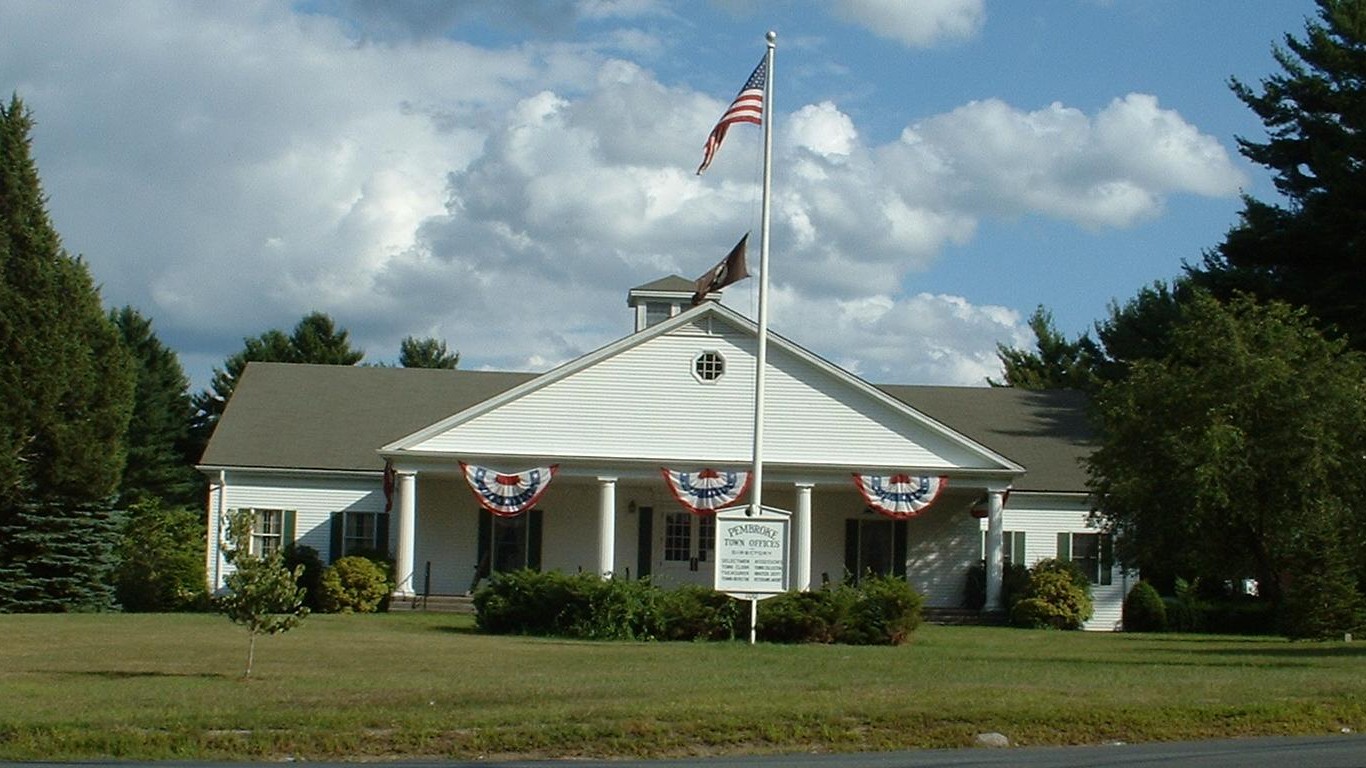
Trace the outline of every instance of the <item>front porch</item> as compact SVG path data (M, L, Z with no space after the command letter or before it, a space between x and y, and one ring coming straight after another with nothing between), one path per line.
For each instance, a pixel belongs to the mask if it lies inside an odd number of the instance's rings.
M462 477L449 467L398 470L393 519L399 598L466 595L493 572L527 567L571 573L591 572L614 578L647 578L664 586L713 584L715 527L712 516L692 514L673 497L657 471L639 469L608 474L563 467L533 510L511 518L497 517L482 509ZM961 606L967 572L983 558L982 512L1000 521L1004 489L960 478L951 482L932 506L910 519L894 520L869 510L847 471L783 475L769 471L764 491L765 504L793 512L788 587L806 590L868 571L903 576L924 595L928 608L955 609ZM1002 525L987 534L987 554L996 551L994 599L999 600Z

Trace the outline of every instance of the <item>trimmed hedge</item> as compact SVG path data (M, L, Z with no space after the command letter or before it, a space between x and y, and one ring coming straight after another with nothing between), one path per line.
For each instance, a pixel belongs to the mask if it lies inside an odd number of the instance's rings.
M1045 559L1037 562L1031 571L1028 585L1021 597L1009 611L1012 624L1029 628L1079 629L1093 614L1089 580L1075 563L1054 559Z
M1167 610L1162 598L1154 587L1146 581L1139 581L1130 590L1126 596L1122 608L1122 624L1124 631L1135 632L1159 632L1167 630Z
M522 570L497 574L475 594L476 625L484 632L617 640L729 640L748 632L748 605L699 585L664 590L645 581L602 579L595 575ZM858 586L843 585L814 592L791 591L760 602L757 636L768 642L802 643L903 644L920 624L922 599L905 581L894 578L867 578Z

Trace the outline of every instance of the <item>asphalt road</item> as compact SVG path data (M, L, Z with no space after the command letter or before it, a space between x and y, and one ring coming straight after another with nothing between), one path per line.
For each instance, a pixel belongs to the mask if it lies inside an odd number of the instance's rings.
M1193 768L1366 768L1366 734L1314 737L1286 737L1121 745L989 749L923 750L887 753L800 755L707 758L655 761L585 760L539 761L432 761L384 763L385 768L641 768L971 768L979 766L1017 766L1021 768L1151 768L1175 766ZM123 761L84 761L77 763L4 763L0 766L40 766L44 768L95 768L101 766L126 768L140 763ZM242 768L243 763L163 762L151 764L159 768ZM307 763L332 768L354 768L355 763Z

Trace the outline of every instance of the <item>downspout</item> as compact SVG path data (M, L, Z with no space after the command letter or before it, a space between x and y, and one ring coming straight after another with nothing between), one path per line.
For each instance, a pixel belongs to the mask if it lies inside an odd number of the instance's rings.
M221 549L222 541L223 516L225 511L226 473L224 469L219 469L219 475L216 523L214 533L215 537L214 550L215 554L214 571L214 592L221 588L221 569L223 558Z

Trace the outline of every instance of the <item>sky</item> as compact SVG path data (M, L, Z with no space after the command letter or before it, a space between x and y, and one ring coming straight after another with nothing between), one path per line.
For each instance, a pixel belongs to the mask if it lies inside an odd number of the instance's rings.
M332 0L231 2L0 0L0 86L20 97L36 119L32 145L53 222L69 252L84 257L108 307L134 306L178 354L196 392L248 338L321 310L334 318L371 363L394 363L404 336L443 338L466 369L544 371L630 333L627 290L669 274L698 278L760 223L761 129L735 125L705 175L695 175L707 134L765 52L765 32L776 31L768 326L774 332L875 383L981 385L1000 374L997 345L1032 347L1027 318L1042 305L1069 338L1085 332L1148 284L1176 276L1236 224L1243 194L1274 201L1270 176L1238 154L1236 138L1265 139L1264 127L1227 87L1230 76L1252 84L1278 72L1271 48L1315 13L1313 0L542 0ZM758 279L726 288L724 304L757 317Z

